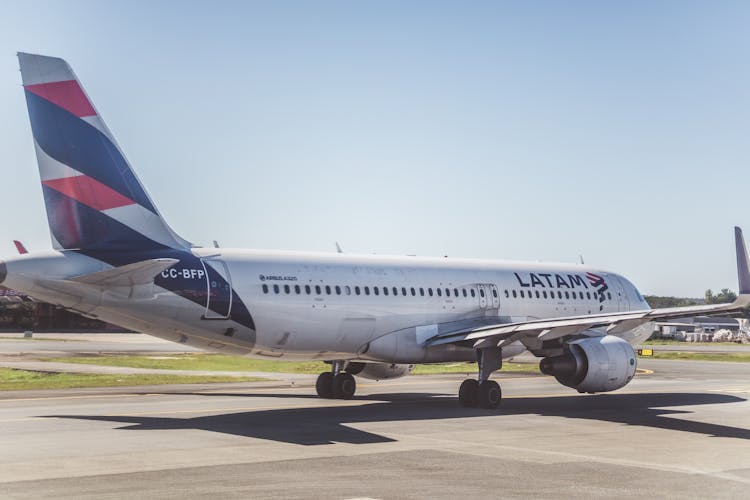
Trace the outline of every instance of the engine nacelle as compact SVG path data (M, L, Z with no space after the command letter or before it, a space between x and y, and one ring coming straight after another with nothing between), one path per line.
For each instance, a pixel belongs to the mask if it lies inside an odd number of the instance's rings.
M399 364L349 362L346 367L347 372L357 376L369 379L378 380L392 379L402 377L409 374L413 369L415 365Z
M580 392L592 393L613 391L622 387L631 381L636 371L637 363L636 355L631 345L626 341L616 336L606 335L607 336L579 339L566 343L566 353L559 356L545 358L540 361L540 370L545 374L554 376L563 385L574 388Z

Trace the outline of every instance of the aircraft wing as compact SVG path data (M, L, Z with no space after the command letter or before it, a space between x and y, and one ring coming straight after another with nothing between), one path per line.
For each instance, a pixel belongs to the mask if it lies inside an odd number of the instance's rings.
M449 331L425 340L424 345L431 346L444 344L473 342L474 347L502 346L525 338L536 343L582 333L587 330L605 327L607 334L623 333L646 323L684 317L734 313L750 307L750 265L741 229L735 226L735 238L739 287L740 295L733 303L641 310L613 313L553 318L489 325L469 329Z
M83 275L71 278L70 280L79 283L104 287L130 286L151 283L155 276L177 263L179 259L163 258L157 259L150 259L98 272Z

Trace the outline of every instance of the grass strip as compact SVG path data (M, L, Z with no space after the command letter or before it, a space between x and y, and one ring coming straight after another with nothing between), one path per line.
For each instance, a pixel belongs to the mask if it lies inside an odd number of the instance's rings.
M252 371L285 373L317 374L330 369L330 365L320 362L300 362L252 359L236 356L196 353L198 354L183 354L144 356L122 355L101 355L65 357L46 359L48 361L96 365L153 369L195 370L200 371Z
M47 359L48 361L137 368L189 370L224 371L244 371L277 372L307 374L316 374L330 370L330 365L323 362L306 362L263 360L217 354L199 354L183 354L152 356L108 355L64 357ZM432 374L473 373L477 371L476 363L441 363L437 364L420 364L415 367L414 374ZM538 373L538 365L505 362L502 371Z
M657 346L661 345L678 346L707 346L727 348L738 347L744 346L743 344L735 342L693 342L687 343L683 341L662 339L656 339L654 340L647 340L641 345L650 345Z
M38 372L5 368L0 368L0 391L16 390L57 389L103 387L114 387L144 385L221 383L242 382L268 380L255 377L211 376L191 375L153 375L149 374L127 375L56 373Z
M687 352L656 351L652 356L646 356L641 358L646 359L684 360L703 361L737 362L750 362L750 353L709 353Z

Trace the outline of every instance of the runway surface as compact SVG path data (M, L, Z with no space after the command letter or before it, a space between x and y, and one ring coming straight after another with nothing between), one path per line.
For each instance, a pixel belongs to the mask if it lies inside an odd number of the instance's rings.
M498 375L506 399L497 411L459 408L455 395L461 376L413 376L388 382L359 381L358 397L350 401L321 400L313 396L312 380L236 384L0 393L0 498L358 498L619 497L746 498L750 480L750 365L741 363L641 360L640 367L647 370L621 391L603 395L580 395L543 376Z

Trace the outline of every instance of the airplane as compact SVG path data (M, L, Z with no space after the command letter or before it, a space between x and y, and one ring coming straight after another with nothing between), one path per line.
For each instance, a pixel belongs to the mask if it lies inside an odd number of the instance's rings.
M626 386L636 374L637 360L633 347L651 335L654 322L689 316L738 312L750 305L750 275L747 252L740 228L734 230L740 295L730 304L651 309L636 287L622 275L584 265L462 259L252 250L195 246L175 233L162 217L69 65L61 58L19 53L19 61L38 163L53 249L15 255L0 262L0 283L39 300L129 329L209 351L278 360L323 360L332 366L316 380L316 393L323 398L352 398L356 390L355 376L378 380L406 376L417 363L477 361L477 377L464 380L458 390L458 402L465 407L496 408L501 402L502 390L490 375L502 368L503 360L527 351L540 358L541 372L582 393L610 392Z

